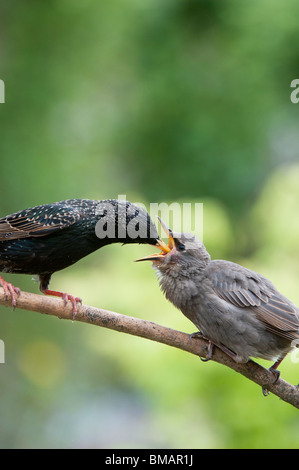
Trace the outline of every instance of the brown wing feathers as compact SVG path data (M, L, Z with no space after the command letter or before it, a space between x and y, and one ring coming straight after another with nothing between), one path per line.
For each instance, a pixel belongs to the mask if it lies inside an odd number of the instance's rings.
M50 233L69 226L76 222L81 216L79 211L64 204L47 205L39 206L13 214L0 219L0 241L23 238L44 236Z
M267 329L274 333L286 338L291 339L299 338L299 321L298 314L293 306L286 301L279 293L275 294L268 286L262 286L263 278L261 280L249 277L241 280L236 279L233 275L229 280L229 274L222 272L221 275L218 271L218 279L214 279L213 286L214 290L219 297L229 302L238 307L251 308L258 318L265 323ZM225 279L220 280L219 277L224 277ZM246 288L243 284L247 284Z

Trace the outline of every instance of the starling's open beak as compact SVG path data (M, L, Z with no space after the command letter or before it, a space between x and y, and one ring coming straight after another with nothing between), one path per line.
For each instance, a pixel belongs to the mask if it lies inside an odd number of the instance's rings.
M174 245L174 240L173 238L171 229L169 229L161 219L159 216L158 219L162 226L168 237L168 245L167 245L161 240L157 240L156 246L161 249L161 252L146 256L142 258L135 260L136 261L152 260L153 261L159 259L161 259L166 255L173 249Z

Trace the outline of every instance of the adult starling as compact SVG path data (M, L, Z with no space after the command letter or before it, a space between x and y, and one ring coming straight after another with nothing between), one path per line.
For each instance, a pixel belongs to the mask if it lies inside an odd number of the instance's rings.
M175 234L162 223L168 235L169 241L168 247L161 247L163 252L142 258L136 261L153 260L153 266L158 272L161 287L167 298L190 320L196 325L202 335L209 340L209 348L207 360L212 357L213 344L217 346L233 358L237 362L246 363L251 356L276 361L271 368L276 380L280 377L277 368L283 359L294 347L299 345L299 310L297 306L281 294L268 279L253 271L232 262L221 260L212 260L203 243L193 235L184 233L180 234Z
M18 212L0 219L0 272L28 274L38 274L40 282L40 289L44 294L57 296L72 302L75 316L77 309L77 302L82 302L79 298L72 295L48 289L52 274L71 265L92 252L108 244L120 242L124 244L131 243L144 243L161 245L157 231L146 211L127 201L111 199L104 200L70 199L50 204L41 205ZM0 284L4 288L6 299L10 293L13 307L16 307L16 296L20 294L20 289L7 282L0 275Z

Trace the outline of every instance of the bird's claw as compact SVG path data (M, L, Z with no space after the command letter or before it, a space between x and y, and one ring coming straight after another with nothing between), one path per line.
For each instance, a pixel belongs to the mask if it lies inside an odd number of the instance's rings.
M274 376L274 378L273 385L277 383L280 377L280 371L275 368L274 365L268 369ZM268 396L270 393L266 386L262 386L262 392L264 396Z
M206 357L204 358L200 357L201 361L206 362L212 359L214 343L206 337L199 331L197 332L195 332L189 335L189 339L198 338L208 341L208 352Z
M7 300L10 294L11 300L11 304L13 308L14 311L16 307L16 295L19 296L21 292L20 288L16 287L10 283L5 281L0 275L0 284L4 290L4 296L5 300Z
M204 358L200 357L200 358L202 362L207 362L212 359L214 344L213 342L209 340L208 343L208 352L206 357Z
M271 371L274 376L274 380L273 384L276 384L278 381L280 377L280 371L271 367L270 366L269 371Z
M64 300L65 306L69 300L72 303L73 307L73 320L75 320L77 313L77 303L83 304L82 303L82 299L78 297L74 297L73 295L65 293L62 294L62 299Z
M212 359L213 351L214 346L218 348L222 351L228 356L232 358L235 362L238 362L238 356L231 350L222 344L220 344L211 340L205 336L199 331L194 333L189 336L190 339L195 338L200 338L206 340L208 343L208 352L206 358L199 357L204 362L206 362Z
M73 321L75 320L77 312L77 303L83 304L82 303L82 299L78 297L74 297L73 295L57 291L47 289L41 291L46 295L54 296L59 297L63 299L65 306L69 300L70 301L71 301L73 308Z
M196 331L198 332L195 332L189 335L189 338L190 340L194 338L199 338L208 340L208 338L206 338L200 331Z
M265 397L269 395L270 393L268 389L264 386L262 386L262 392L264 397L265 395Z

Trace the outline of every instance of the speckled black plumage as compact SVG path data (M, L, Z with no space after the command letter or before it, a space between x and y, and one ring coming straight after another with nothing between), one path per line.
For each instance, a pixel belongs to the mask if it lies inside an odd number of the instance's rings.
M143 210L127 201L122 201L111 199L102 201L83 199L70 199L56 203L42 205L27 209L7 216L0 219L0 272L31 274L39 275L41 291L45 292L48 288L51 276L55 272L71 265L92 252L106 245L119 242L124 244L129 243L146 243L155 245L159 236L148 214ZM99 238L95 232L96 223L108 214L106 210L107 205L114 209L115 238ZM132 238L128 235L127 230L128 224L132 221L144 226L143 236ZM126 225L120 228L119 224ZM119 228L122 235L119 237Z

